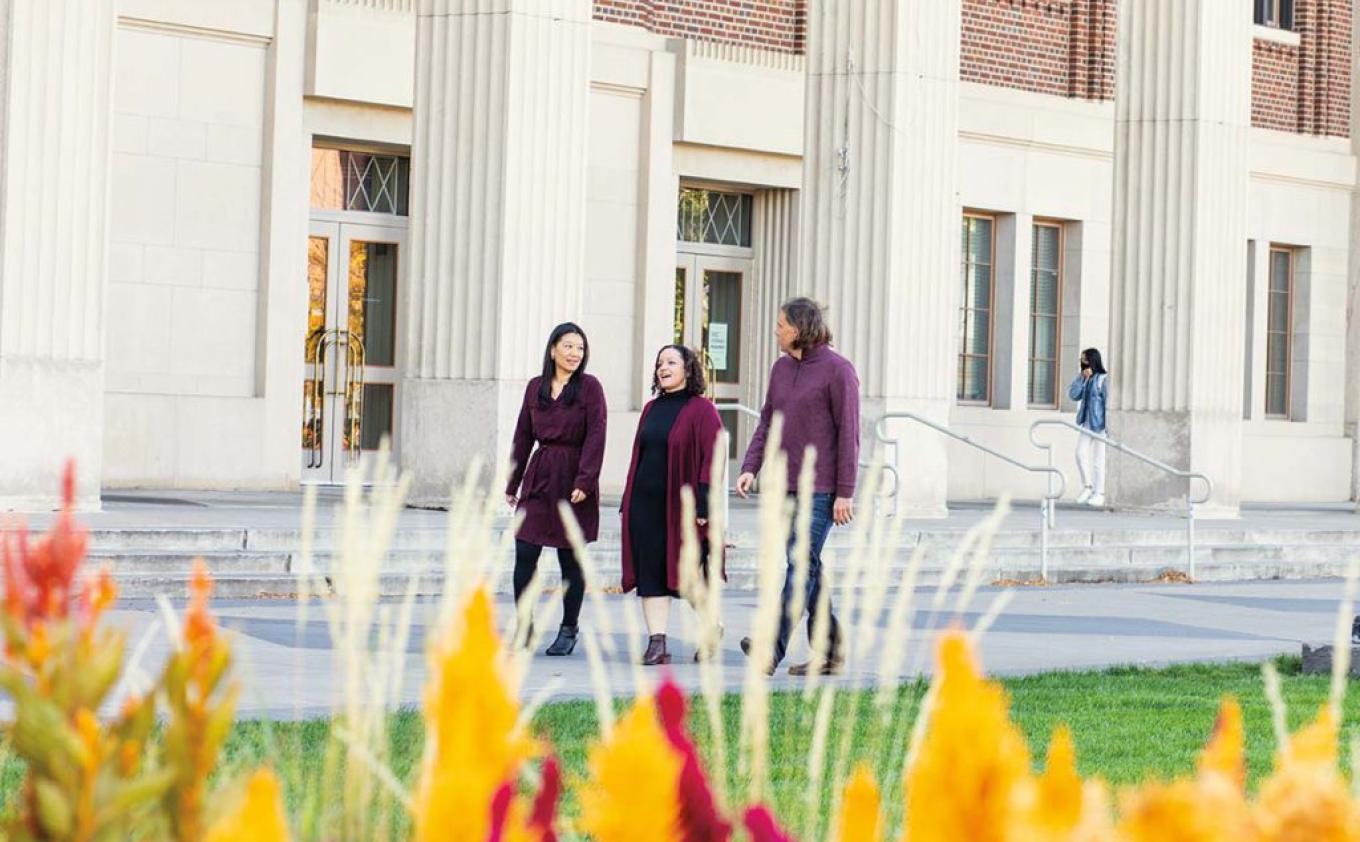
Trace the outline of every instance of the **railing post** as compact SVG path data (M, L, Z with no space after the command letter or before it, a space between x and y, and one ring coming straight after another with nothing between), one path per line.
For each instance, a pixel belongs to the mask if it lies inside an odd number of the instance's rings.
M1054 504L1054 500L1050 497L1043 500L1041 508L1041 581L1048 582L1048 577L1049 518ZM1050 485L1052 475L1050 474Z
M1187 541L1188 563L1188 574L1192 582L1196 577L1196 567L1195 526L1195 504L1187 482Z

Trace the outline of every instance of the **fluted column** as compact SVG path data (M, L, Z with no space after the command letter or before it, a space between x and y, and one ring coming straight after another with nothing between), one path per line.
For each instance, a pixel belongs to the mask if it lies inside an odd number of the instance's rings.
M960 19L960 0L902 3L873 0L821 0L808 4L808 47L801 269L804 289L827 304L838 347L858 366L864 398L864 433L883 412L911 411L945 424L956 393L960 207L956 195ZM898 423L891 430L901 437L897 466L902 478L898 506L920 516L944 514L948 464L943 440L922 428Z
M412 229L406 300L407 327L399 436L402 464L414 474L413 498L438 502L474 456L505 458L525 380L538 371L548 332L558 322L580 318L584 271L586 132L588 112L590 2L581 0L419 0L417 24Z
M82 508L98 508L102 445L103 393L103 328L109 175L111 52L114 22L114 0L0 0L0 509L45 509L59 501L61 469L68 456L77 459L79 503Z
M1111 434L1169 464L1207 473L1216 486L1208 511L1228 515L1236 513L1240 495L1248 176L1247 145L1250 121L1251 7L1236 0L1151 0L1119 4L1111 327L1107 365L1111 371ZM1109 490L1115 505L1154 508L1179 506L1185 484L1112 454Z

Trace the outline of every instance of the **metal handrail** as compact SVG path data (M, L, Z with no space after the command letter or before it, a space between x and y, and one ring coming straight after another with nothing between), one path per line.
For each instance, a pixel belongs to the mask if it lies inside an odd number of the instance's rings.
M344 391L331 394L344 396L343 410L345 422L349 427L350 446L345 457L352 462L361 450L360 431L365 350L362 343L348 331L337 328L325 329L318 328L306 340L306 364L309 368L311 388L310 393L304 393L304 425L312 428L311 446L308 450L307 468L323 468L326 448L325 406L327 401L327 353L332 347L338 350L335 359L337 380L342 363L344 367ZM343 361L338 352L342 345L344 349Z
M1209 477L1201 472L1178 469L1113 439L1107 435L1090 430L1064 419L1051 418L1036 421L1030 425L1029 437L1032 444L1045 452L1050 467L1053 460L1051 443L1042 443L1035 439L1036 430L1042 426L1064 427L1075 431L1079 434L1103 443L1133 458L1158 469L1170 476L1186 480L1186 505L1188 574L1193 581L1196 573L1195 506L1205 503L1213 496L1213 485ZM1195 479L1202 481L1205 487L1203 496L1198 498L1190 492Z
M894 460L897 455L899 439L887 437L886 422L893 420L902 420L915 422L1027 472L1047 474L1049 479L1048 491L1041 499L1040 514L1041 560L1041 579L1046 581L1048 577L1048 551L1051 514L1058 500L1065 494L1066 480L1061 471L1051 465L1030 465L974 440L970 437L916 414L908 412L890 412L880 416L875 425L875 437L882 443L893 448ZM1055 475L1059 484L1059 489L1055 494L1052 482Z

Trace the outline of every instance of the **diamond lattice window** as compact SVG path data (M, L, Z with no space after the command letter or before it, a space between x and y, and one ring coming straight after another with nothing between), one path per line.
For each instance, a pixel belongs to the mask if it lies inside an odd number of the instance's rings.
M753 198L751 194L732 193L688 188L682 188L679 195L677 229L677 239L682 242L702 243L750 248L752 240L752 218Z
M358 211L406 216L408 212L410 169L409 157L325 148L313 148L312 153L311 206L320 209Z

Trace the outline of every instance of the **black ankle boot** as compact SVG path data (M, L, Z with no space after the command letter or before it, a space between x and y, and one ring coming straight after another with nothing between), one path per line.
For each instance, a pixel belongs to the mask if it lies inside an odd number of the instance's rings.
M561 625L555 641L546 649L546 655L553 656L566 656L571 655L578 640L578 626Z
M671 658L666 649L666 634L654 634L649 637L648 647L643 657L642 664L648 666L670 664Z

